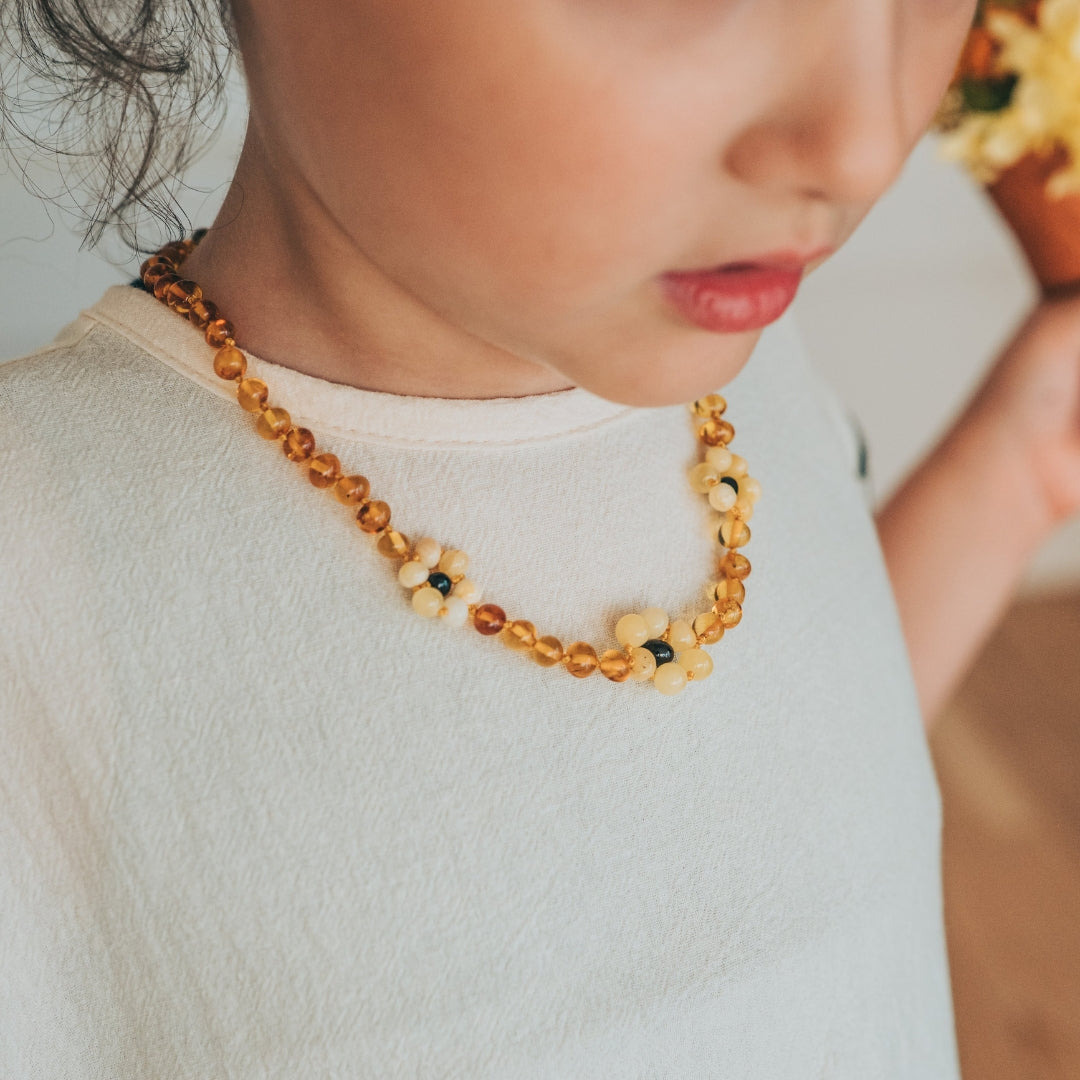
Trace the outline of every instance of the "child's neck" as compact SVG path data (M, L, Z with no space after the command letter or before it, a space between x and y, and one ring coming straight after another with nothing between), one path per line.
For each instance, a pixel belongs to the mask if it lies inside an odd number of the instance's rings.
M278 159L269 163L250 124L236 172L214 226L185 263L184 271L235 325L238 345L260 358L329 381L396 394L458 398L512 397L557 391L573 385L557 371L492 345L446 321L389 278L366 257L355 240L342 231L312 191Z

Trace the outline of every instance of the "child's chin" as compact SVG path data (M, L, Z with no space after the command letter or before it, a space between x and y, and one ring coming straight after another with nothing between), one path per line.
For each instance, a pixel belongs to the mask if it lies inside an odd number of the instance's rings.
M755 330L743 334L714 336L705 348L698 340L688 349L686 341L649 359L627 358L572 376L576 384L597 395L617 403L638 407L663 407L689 403L707 394L719 390L737 376L749 359L762 331Z

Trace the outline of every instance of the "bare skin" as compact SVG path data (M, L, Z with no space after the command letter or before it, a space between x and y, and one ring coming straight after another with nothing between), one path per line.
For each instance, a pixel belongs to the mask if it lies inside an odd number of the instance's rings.
M468 398L542 394L577 385L624 404L658 406L689 401L728 383L747 362L762 331L716 335L689 324L664 301L657 280L667 270L701 268L793 247L840 246L897 176L940 101L973 16L975 0L609 0L457 0L452 4L367 0L236 0L238 25L252 114L234 181L211 231L188 261L187 272L234 318L241 346L266 359L324 379L389 393ZM1042 304L1003 352L982 392L876 518L928 728L1002 612L1028 560L1044 537L1080 508L1080 300Z
M237 20L251 102L251 121L232 188L210 234L189 260L188 273L233 316L242 346L267 359L329 380L395 393L456 397L519 396L579 385L615 401L659 406L691 400L730 381L748 359L761 331L718 335L689 324L663 300L657 278L666 270L700 268L783 249L841 245L896 175L925 129L948 81L974 10L974 0L801 0L457 0L452 4L366 0L239 0Z

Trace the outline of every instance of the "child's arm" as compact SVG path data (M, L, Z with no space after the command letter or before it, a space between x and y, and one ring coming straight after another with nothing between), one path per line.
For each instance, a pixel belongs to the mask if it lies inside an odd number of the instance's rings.
M875 517L908 648L928 737L939 713L1004 612L1030 558L1057 525L1080 511L1080 291L1079 287L1055 299L1043 300L1022 324L954 426L914 470Z

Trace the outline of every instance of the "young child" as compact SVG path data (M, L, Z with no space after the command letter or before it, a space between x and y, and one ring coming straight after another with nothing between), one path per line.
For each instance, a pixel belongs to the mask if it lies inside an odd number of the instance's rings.
M927 128L971 23L975 0L720 3L695 0L236 1L223 16L248 86L251 112L240 161L219 215L78 314L49 346L0 367L0 954L0 1076L43 1077L895 1078L959 1076L942 914L939 794L925 737L935 714L1001 612L1031 552L1080 505L1080 303L1047 299L1021 327L952 431L873 520L841 402L805 358L788 309L800 277L849 237ZM157 190L138 153L149 117L209 63L217 9L191 0L92 14L85 4L20 2L22 60L51 70L73 102L127 101L123 114L91 109L91 137L112 148L114 224Z

